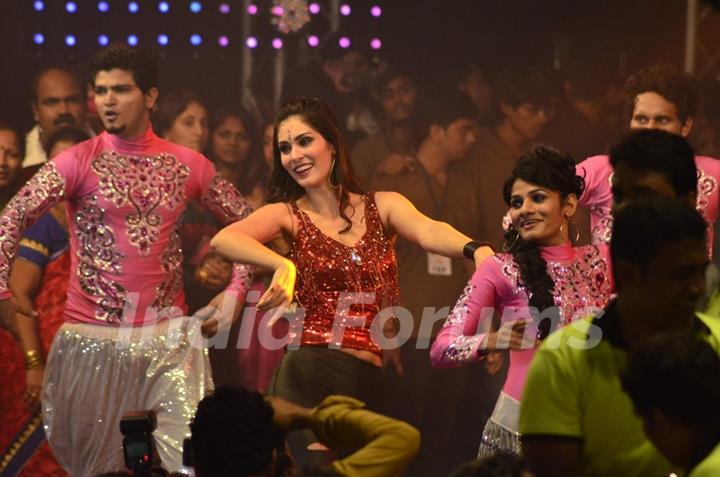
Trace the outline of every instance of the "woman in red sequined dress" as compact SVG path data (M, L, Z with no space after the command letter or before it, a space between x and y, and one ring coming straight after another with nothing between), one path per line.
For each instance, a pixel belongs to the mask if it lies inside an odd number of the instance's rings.
M400 368L398 347L388 346L388 338L398 332L396 314L390 310L377 314L388 307L398 305L397 263L394 248L395 235L399 235L416 243L427 251L446 257L462 257L464 247L471 239L444 223L435 221L423 215L402 195L391 192L363 193L353 176L347 145L334 116L320 99L292 99L282 105L274 123L273 146L274 154L269 203L245 219L223 229L212 241L212 245L220 254L233 261L267 267L274 270L272 282L257 304L260 311L295 304L299 312L295 316L305 315L301 329L295 320L290 325L288 349L271 382L269 392L304 406L315 406L328 394L343 394L357 397L373 407L380 391L381 367L391 365ZM485 246L475 249L474 257L477 264L493 253ZM285 257L262 245L272 242L275 250L286 251Z

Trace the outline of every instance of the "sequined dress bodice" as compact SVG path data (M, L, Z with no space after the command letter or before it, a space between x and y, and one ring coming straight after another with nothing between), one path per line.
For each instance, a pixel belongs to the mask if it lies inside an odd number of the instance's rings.
M388 236L383 228L374 199L374 193L368 193L363 198L365 205L366 232L352 248L325 235L296 204L291 204L298 221L298 229L288 257L297 267L297 278L295 296L298 306L304 307L305 315L300 342L304 345L328 345L335 348L350 348L380 353L380 348L371 335L382 332L382 326L372 324L381 310L396 305L399 300L399 293L396 256L392 237ZM290 342L294 341L295 336L290 336Z

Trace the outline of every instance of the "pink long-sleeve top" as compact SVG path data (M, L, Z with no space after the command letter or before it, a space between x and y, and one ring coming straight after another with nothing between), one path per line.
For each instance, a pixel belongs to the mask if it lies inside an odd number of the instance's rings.
M612 182L613 170L608 156L602 155L588 158L576 166L577 174L585 178L586 188L579 201L579 205L590 207L592 243L598 245L609 244L612 231L613 219L611 213L611 209L613 201L612 190ZM708 224L708 249L711 255L714 241L714 226L718 216L718 208L720 201L720 160L702 156L695 156L698 177L697 192L697 203L696 208Z
M181 218L188 202L195 199L225 223L245 218L252 210L233 186L217 174L213 165L202 155L159 138L149 129L138 139L125 140L105 132L62 153L42 167L8 204L0 217L0 299L11 297L8 279L22 231L59 201L67 200L72 261L66 313L67 321L109 325L152 323L160 318L178 316L186 312L182 275L183 258L180 239ZM251 267L237 265L227 290L238 294L241 300L249 284Z
M439 368L456 367L480 360L486 344L487 332L494 314L500 317L501 323L530 317L529 299L517 265L511 254L502 253L485 260L475 272L445 322L431 348L430 354L433 365ZM541 254L547 263L547 270L555 285L552 294L559 311L559 326L564 326L576 319L584 317L604 307L610 297L612 288L609 269L605 251L593 245L574 248L569 245L541 247ZM503 391L516 399L520 400L530 362L534 354L534 347L520 350L511 350L509 368ZM538 327L530 325L526 329L525 337L535 337Z

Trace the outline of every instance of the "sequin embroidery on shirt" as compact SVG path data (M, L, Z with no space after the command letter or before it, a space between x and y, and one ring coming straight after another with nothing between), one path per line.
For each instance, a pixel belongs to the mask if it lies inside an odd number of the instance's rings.
M138 248L140 255L148 255L151 245L157 241L162 217L157 211L162 205L171 211L185 202L184 185L189 176L189 167L179 162L172 154L160 154L156 156L135 156L120 154L113 151L105 151L90 164L100 178L100 190L104 197L119 208L128 204L134 209L126 215L125 221L130 244Z
M706 220L709 221L707 214L707 210L710 204L710 197L718 188L718 183L716 178L706 174L702 169L698 168L697 173L698 177L697 192L697 209Z
M64 198L65 181L63 177L58 171L54 163L50 162L42 166L38 171L20 190L10 201L2 212L0 219L0 252L2 256L0 260L0 290L7 291L11 268L23 230L33 224L42 214Z
M180 230L183 224L179 221L175 228L170 234L167 248L159 258L160 262L160 267L166 277L155 289L155 298L150 306L157 309L160 314L159 318L163 318L163 311L170 313L170 309L179 293L183 290L183 279L182 270L183 257Z
M447 348L444 355L452 362L467 362L471 360L474 349L477 349L478 343L484 339L485 335L479 334L473 335L462 335L457 337ZM467 303L475 287L469 282L464 289L462 294L453 308L445 322L444 327L451 327L451 326L464 323L469 311Z
M609 244L612 235L613 219L611 208L609 207L599 205L595 205L590 208L591 213L595 219L595 224L593 225L591 234L592 238L592 243L595 245L604 245Z
M552 292L555 305L561 310L561 321L560 326L565 326L576 319L584 317L592 310L596 310L605 306L611 294L611 288L607 264L595 245L575 248L576 259L567 262L547 261L547 270L555 285ZM502 273L510 281L514 293L523 295L529 299L525 285L522 281L519 268L512 255L504 253L492 256L501 266Z
M201 204L208 210L212 212L226 224L245 217L251 213L252 209L243 197L231 183L220 175L216 175L207 190L202 196L200 200Z
M93 195L82 199L82 203L75 215L75 225L74 230L78 243L76 254L78 258L77 277L82 290L94 299L98 306L95 311L95 318L112 323L117 323L121 321L126 294L126 290L119 284L106 276L102 272L118 276L122 273L122 260L126 257L117 245L115 234L111 227L105 224L105 212L98 204L97 196Z

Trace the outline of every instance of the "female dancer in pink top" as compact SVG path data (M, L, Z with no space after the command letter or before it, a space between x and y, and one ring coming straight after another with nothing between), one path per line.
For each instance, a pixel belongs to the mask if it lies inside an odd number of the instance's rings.
M482 263L476 271L446 321L431 349L431 359L435 367L454 367L482 359L487 351L510 348L510 366L504 387L483 433L479 456L491 454L501 450L519 453L518 423L520 398L535 345L549 334L553 327L562 326L603 307L612 292L607 263L601 250L597 246L572 247L569 233L579 197L584 190L584 180L575 174L574 160L543 148L538 148L532 153L521 157L503 189L505 201L510 207L511 223L505 237L505 253L498 254ZM498 331L480 331L479 325L489 328L494 312L501 318Z

